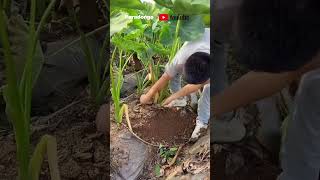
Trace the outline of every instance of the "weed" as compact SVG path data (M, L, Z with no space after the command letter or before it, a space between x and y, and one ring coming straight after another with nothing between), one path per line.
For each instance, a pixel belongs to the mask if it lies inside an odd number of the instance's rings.
M175 155L178 149L179 148L173 147L171 148L165 147L161 145L159 147L159 154L161 158L163 158L168 161L169 160L171 160Z

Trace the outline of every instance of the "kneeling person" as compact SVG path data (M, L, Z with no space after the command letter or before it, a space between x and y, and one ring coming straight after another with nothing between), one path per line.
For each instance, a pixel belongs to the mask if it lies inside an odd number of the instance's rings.
M191 140L196 140L200 135L201 129L206 129L210 116L210 29L205 29L204 35L199 40L191 42L186 42L177 53L173 60L171 64L167 63L165 72L162 76L151 88L148 92L140 97L140 103L145 104L150 103L155 94L164 88L169 81L171 82L169 84L172 95L165 100L163 104L165 106L173 106L177 105L184 106L186 105L186 100L185 96L192 94L203 88L200 98L198 102L198 115L196 121L196 126L191 136ZM183 76L187 84L181 89L181 76Z

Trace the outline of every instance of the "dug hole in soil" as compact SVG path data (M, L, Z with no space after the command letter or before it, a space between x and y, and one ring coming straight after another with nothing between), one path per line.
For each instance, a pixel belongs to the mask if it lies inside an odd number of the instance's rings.
M178 147L188 142L194 129L195 125L196 114L191 109L185 108L164 108L157 105L143 105L139 104L138 95L134 95L127 99L125 103L128 105L130 122L134 133L144 140L157 146L161 145L169 147ZM117 137L123 137L124 134L129 132L126 127L128 127L124 116L123 121L119 126L115 123L113 106L111 106L111 130L110 134L111 142L111 166L115 166L113 170L118 169L118 172L127 167L118 167L120 166L126 166L127 161L140 157L126 157L128 156L119 157L119 154L123 153L123 149L128 148L120 145L121 141ZM144 159L143 167L138 168L134 171L141 171L139 175L135 179L157 179L154 172L154 168L156 164L160 164L161 158L159 157L158 150L159 147L146 145L133 136L134 141L137 141L145 147L142 151L142 156L146 156ZM113 177L111 176L111 179L120 179ZM129 178L128 177L121 177L123 178ZM125 139L129 139L126 136ZM116 173L121 174L121 172Z

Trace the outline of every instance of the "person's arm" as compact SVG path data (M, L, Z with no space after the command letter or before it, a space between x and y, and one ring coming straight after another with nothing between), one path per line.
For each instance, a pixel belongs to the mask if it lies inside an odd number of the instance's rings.
M224 113L232 111L239 107L246 105L257 100L271 95L281 90L282 89L299 76L295 73L281 73L277 74L275 73L253 72L249 72L236 81L229 87L219 94L213 96L211 110L216 118Z
M142 104L146 104L150 103L152 99L155 95L155 94L161 90L167 85L168 81L172 79L171 76L168 75L170 74L164 73L161 77L150 89L147 93L142 95L140 98L140 103Z
M194 84L188 84L186 85L177 92L173 94L164 101L163 106L165 106L169 105L172 101L181 97L187 96L188 95L194 92L195 92L200 89L203 85L203 84L196 85Z

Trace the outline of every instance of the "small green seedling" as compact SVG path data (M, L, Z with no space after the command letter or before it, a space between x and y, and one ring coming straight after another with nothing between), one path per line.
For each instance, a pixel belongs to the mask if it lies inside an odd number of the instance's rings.
M161 177L161 168L159 164L158 163L155 167L155 170L154 170L156 177Z
M167 162L169 160L170 160L175 156L178 149L179 148L174 147L170 148L169 147L165 147L162 145L160 145L159 150L159 154L161 158L165 158Z

